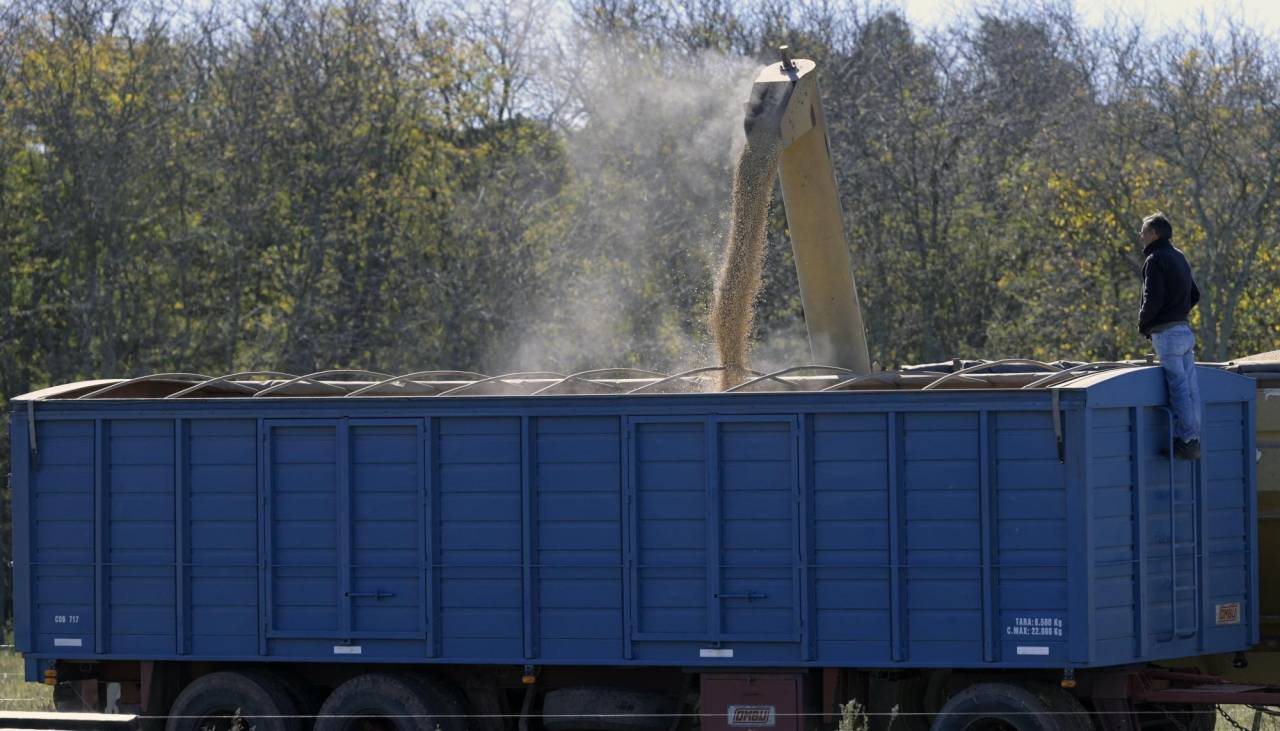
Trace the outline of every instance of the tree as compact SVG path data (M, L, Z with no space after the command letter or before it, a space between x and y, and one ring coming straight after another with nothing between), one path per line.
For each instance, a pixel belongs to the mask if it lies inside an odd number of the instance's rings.
M1143 150L1163 164L1162 192L1179 221L1179 241L1184 241L1205 294L1200 306L1200 335L1206 356L1221 361L1232 355L1238 320L1250 317L1239 309L1243 299L1266 299L1259 265L1267 266L1275 258L1264 254L1264 245L1274 250L1280 206L1280 84L1274 52L1268 53L1256 32L1231 24L1221 36L1203 27L1193 43L1185 40L1186 34L1171 35L1159 45L1160 63L1151 65L1142 79L1145 92Z

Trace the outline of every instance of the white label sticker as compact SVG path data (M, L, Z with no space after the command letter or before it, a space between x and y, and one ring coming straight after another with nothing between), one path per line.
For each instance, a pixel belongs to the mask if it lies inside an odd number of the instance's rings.
M1016 651L1017 655L1046 656L1050 654L1050 648L1046 646L1017 646Z
M700 658L734 658L734 653L733 649L707 648L702 648L700 651Z
M337 645L333 647L333 653L339 655L358 655L362 654L362 646L356 645Z
M54 638L54 647L82 647L82 638Z
M756 705L730 705L728 711L728 725L732 727L776 727L776 710L774 706Z
M1215 605L1216 625L1235 625L1240 623L1240 602L1234 602Z

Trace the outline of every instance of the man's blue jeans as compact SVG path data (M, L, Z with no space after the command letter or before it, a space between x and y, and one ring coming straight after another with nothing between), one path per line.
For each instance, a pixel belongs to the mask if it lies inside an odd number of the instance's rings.
M1200 397L1195 365L1195 335L1188 325L1180 325L1152 334L1151 338L1167 381L1170 404L1176 418L1174 436L1186 443L1200 438Z

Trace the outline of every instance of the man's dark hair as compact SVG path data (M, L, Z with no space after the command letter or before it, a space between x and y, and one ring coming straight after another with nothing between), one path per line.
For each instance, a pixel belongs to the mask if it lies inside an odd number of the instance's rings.
M1165 239L1172 238L1172 227L1165 215L1161 212L1156 212L1143 219L1143 227L1152 229L1160 239Z

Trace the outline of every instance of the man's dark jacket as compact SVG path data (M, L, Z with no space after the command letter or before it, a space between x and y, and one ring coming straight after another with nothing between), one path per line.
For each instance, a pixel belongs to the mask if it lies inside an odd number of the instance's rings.
M1183 253L1171 245L1169 239L1163 238L1153 242L1144 249L1145 260L1142 268L1143 290L1139 321L1139 331L1145 336L1150 337L1152 330L1163 324L1186 321L1192 307L1199 303L1200 293L1192 275L1190 267Z

